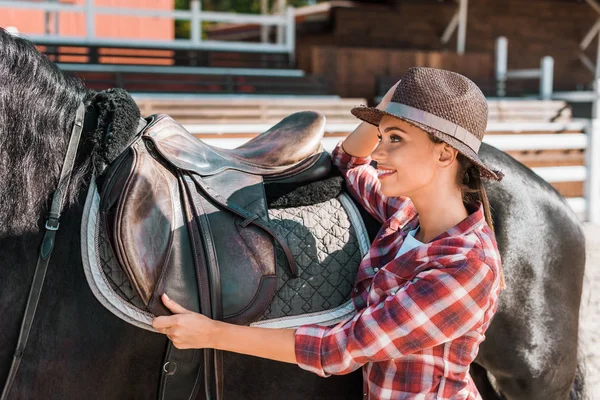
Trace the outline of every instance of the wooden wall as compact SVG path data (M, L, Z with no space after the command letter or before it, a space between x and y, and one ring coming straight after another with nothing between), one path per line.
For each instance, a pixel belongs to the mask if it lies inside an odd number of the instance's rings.
M448 52L377 49L357 48L342 48L330 46L313 46L311 53L311 63L307 69L313 74L325 76L328 82L330 91L344 97L363 97L371 100L376 94L376 77L381 76L396 76L400 78L410 66L425 66L448 69L461 73L474 81L483 89L490 84L493 59L489 54L481 53L473 53L462 56Z
M453 61L445 52L454 53L456 48L456 32L448 44L442 44L440 38L457 8L456 4L428 2L404 2L398 1L396 5L385 7L335 8L332 12L330 30L307 35L299 33L297 41L300 67L312 66L323 61L306 60L312 55L322 55L322 52L311 53L307 48L324 45L345 48L366 49L387 49L394 52L376 52L377 57L390 58L398 65L404 67L414 60L420 61L411 55L400 61L396 51L416 51L437 53L444 66L457 66L458 72L475 70L475 76L482 76L481 68L490 68L485 80L477 83L494 88L493 78L495 45L496 37L507 36L509 43L508 68L538 68L542 56L549 55L555 58L555 72L554 87L556 91L574 90L585 87L591 83L594 75L585 68L579 59L579 44L599 16L586 2L550 0L469 0L466 47L467 59ZM510 81L508 88L515 96L524 92L535 93L539 92L539 82L534 80L521 81ZM375 73L387 67L375 67L385 61L361 58L361 62L366 61L365 67ZM596 57L596 40L585 53L594 61ZM369 93L352 93L355 96L367 97ZM473 62L482 63L481 66L469 66ZM480 54L472 61L469 57L473 54ZM343 91L354 89L338 88ZM340 54L348 54L344 49ZM359 82L361 86L367 83Z

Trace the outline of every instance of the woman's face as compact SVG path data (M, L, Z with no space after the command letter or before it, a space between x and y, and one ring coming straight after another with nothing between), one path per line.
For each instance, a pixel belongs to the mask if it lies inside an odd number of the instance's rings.
M444 163L440 164L440 158L444 150L444 143L433 143L426 132L404 121L388 116L384 116L381 121L379 127L380 142L372 153L372 157L378 164L378 176L381 183L381 193L389 197L397 197L404 196L413 198L434 182L434 178L440 173L440 168Z

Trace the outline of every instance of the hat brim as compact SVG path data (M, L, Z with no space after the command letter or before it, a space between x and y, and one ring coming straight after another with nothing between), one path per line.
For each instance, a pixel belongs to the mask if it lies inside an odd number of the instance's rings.
M385 116L390 116L404 121L423 130L437 138L444 141L449 144L470 160L479 170L482 178L499 181L503 178L504 174L500 171L491 169L481 160L476 152L464 143L453 137L427 125L411 120L407 118L398 116L383 110L378 109L374 107L359 106L351 109L351 113L356 117L363 121L375 126L379 126L381 119Z

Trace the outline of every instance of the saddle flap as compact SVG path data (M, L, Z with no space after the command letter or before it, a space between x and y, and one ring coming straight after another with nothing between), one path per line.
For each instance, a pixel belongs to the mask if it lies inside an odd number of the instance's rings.
M170 254L174 228L182 223L176 221L174 207L177 194L171 179L165 173L165 169L144 151L142 142L138 141L132 146L130 160L122 163L109 180L103 195L103 214L116 255L130 281L145 304L149 304L157 283L160 279Z

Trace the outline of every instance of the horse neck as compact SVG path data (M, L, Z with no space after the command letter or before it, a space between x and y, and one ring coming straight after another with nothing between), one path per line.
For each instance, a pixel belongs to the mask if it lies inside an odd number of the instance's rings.
M2 328L0 333L0 382L2 382L13 354L38 258L40 247L44 233L44 229L30 231L20 235L0 239L0 298L0 312L3 317ZM79 290L86 285L81 262L79 229L81 222L82 204L79 200L76 205L66 210L61 220L61 224L56 236L54 249L52 253L45 280L39 305L39 309L52 310L60 309L59 305L78 300L73 294L74 290ZM45 216L40 218L40 226L45 220Z
M7 304L6 299L26 298L38 259L41 245L45 232L44 226L49 208L45 208L40 216L38 228L22 234L0 238L0 280L0 310ZM68 281L74 276L73 271L81 265L80 238L80 228L83 209L83 204L85 200L85 191L83 190L75 203L64 210L60 222L60 226L57 232L46 279L48 281L59 276Z

